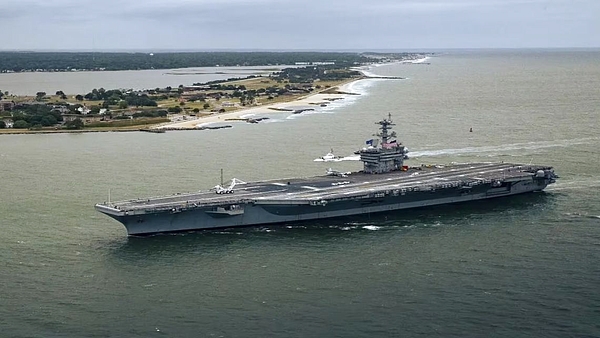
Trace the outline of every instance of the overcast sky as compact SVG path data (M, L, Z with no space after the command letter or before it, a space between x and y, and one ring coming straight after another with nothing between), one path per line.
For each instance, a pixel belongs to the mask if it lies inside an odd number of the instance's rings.
M392 49L475 48L600 47L600 0L295 0L21 0L0 0L0 49L11 50L83 49L88 50L141 50L270 49L331 49Z

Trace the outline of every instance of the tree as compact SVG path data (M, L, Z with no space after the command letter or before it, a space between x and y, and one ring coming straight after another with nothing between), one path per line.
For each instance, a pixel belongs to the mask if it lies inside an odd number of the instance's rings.
M47 115L43 117L42 118L40 121L41 125L44 126L52 126L58 123L57 119L52 115Z
M209 109L210 108L210 104L208 103L206 103L203 105L203 109Z
M23 120L17 120L19 121L15 121L13 125L13 128L18 129L25 129L29 128L30 124Z
M84 123L83 122L80 118L77 118L73 120L66 123L65 125L67 129L81 129L84 127Z
M60 97L62 100L66 100L67 98L67 97L62 90L60 90L56 92L56 95Z
M255 99L254 95L253 95L249 93L246 98L246 103L249 104L253 104Z
M198 108L194 108L193 111L195 113L199 113L200 111L200 109Z
M83 101L84 99L84 97L80 94L79 94L75 96L76 100L79 101Z
M6 123L2 120L0 120L0 129L2 129L6 128Z
M36 93L36 99L37 101L41 101L46 95L46 92L43 92L41 91Z
M127 101L123 100L121 100L118 104L119 108L121 109L125 109L129 106L128 105Z
M180 107L176 106L172 107L167 108L168 112L175 113L179 113L183 110Z

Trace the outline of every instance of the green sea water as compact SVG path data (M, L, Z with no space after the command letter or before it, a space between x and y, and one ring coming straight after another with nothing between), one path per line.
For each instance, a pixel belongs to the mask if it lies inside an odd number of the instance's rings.
M359 94L312 113L293 115L275 113L264 123L235 125L232 129L151 133L110 133L0 136L0 337L266 337L415 337L600 337L600 135L600 51L516 51L442 52L423 64L395 64L369 69L374 74L407 77L403 80L362 80L350 89ZM553 165L561 178L543 193L472 203L308 223L130 238L120 224L93 210L93 205L108 199L119 200L207 189L219 182L222 167L227 178L235 177L244 181L323 174L328 167L345 171L361 169L358 161L323 163L312 161L333 149L337 156L350 155L376 132L375 122L391 113L400 139L411 150L410 164L497 161Z

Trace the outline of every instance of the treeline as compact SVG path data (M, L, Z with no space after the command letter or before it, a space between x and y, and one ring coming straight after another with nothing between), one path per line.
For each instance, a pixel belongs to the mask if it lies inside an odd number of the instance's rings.
M226 79L217 80L209 81L201 83L200 82L194 83L193 82L192 86L208 86L212 89L223 89L226 87L232 87L232 85L221 85L224 83L251 79L256 78L261 76L251 75L250 76L244 77L234 77Z
M51 106L40 104L34 104L36 105L16 106L12 115L12 119L14 123L14 128L38 128L56 125L56 124L64 120L61 113L55 110Z
M112 105L119 105L119 107L123 109L131 106L142 107L140 106L156 107L157 105L156 98L152 98L147 95L134 92L128 92L126 93L120 90L106 90L103 88L95 89L83 96L77 94L76 99L82 101L83 99L90 100L102 100L103 102L101 106L107 108Z
M344 69L332 65L330 66L315 66L295 68L286 68L272 75L271 77L278 81L283 81L287 80L291 83L310 83L318 79L321 80L333 81L349 79L349 78L361 76L360 72L352 70Z
M359 63L378 61L376 57L370 57L357 53L315 52L188 52L166 53L122 53L90 52L0 52L0 72L13 71L11 72L34 71L97 70L127 70L183 68L191 67L234 66L292 65L298 62L335 62L337 66L347 66ZM404 54L398 54L399 57Z

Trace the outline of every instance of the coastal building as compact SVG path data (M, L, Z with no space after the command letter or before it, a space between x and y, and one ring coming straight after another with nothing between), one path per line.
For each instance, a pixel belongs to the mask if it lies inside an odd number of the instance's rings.
M13 118L8 117L6 118L2 118L1 121L3 121L5 123L5 127L8 128L12 128L14 124L13 120L11 119Z
M77 108L77 109L81 114L86 115L90 113L92 111L89 108L84 105L84 106Z
M15 104L13 101L4 100L0 100L0 112L5 111L10 111L14 108Z
M213 93L208 93L207 96L216 100L220 100L221 98L225 96L225 94L221 92L215 92Z
M193 101L191 100L198 101L196 100L206 99L207 96L206 93L199 91L191 91L189 92L185 92L180 95L180 98L187 101Z
M194 85L190 86L184 86L183 88L184 92L202 91L206 91L211 89L210 85Z
M106 119L104 116L99 115L95 115L89 114L90 115L72 114L62 114L63 119L65 123L68 122L72 121L78 118L80 119L86 124L93 122L97 122L102 121Z
M66 124L66 122L70 122L78 118L79 118L83 117L79 114L64 114L60 115L63 117L63 120Z
M316 61L312 62L295 62L295 65L299 66L316 65L335 65L335 62L331 61L327 61L321 62Z
M62 105L52 105L52 110L56 111L62 114L66 114L70 113L70 109L66 106Z

